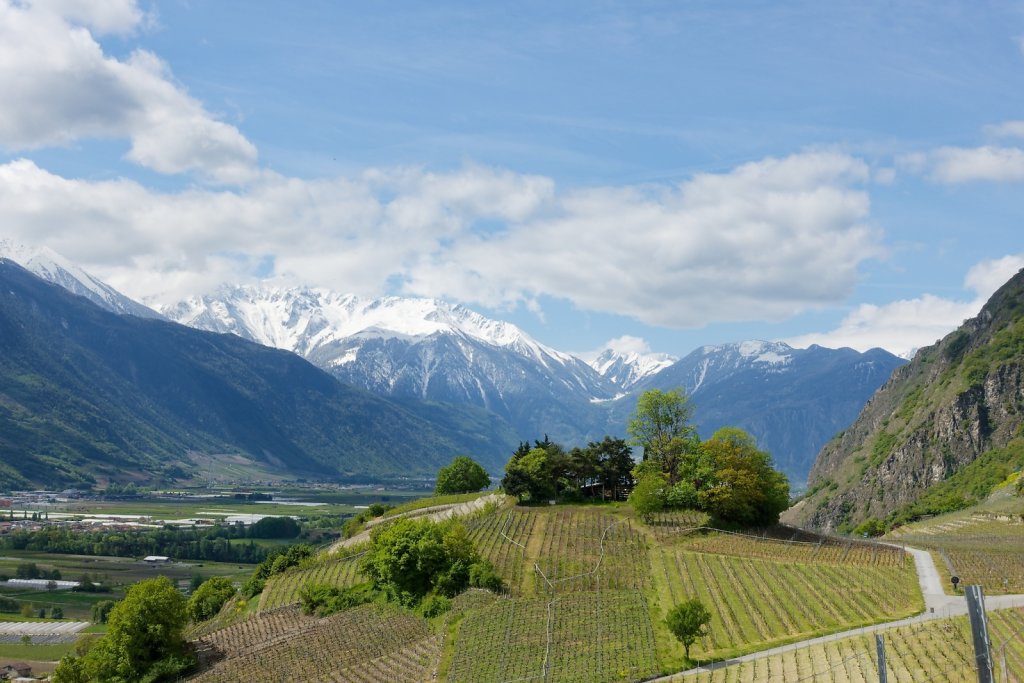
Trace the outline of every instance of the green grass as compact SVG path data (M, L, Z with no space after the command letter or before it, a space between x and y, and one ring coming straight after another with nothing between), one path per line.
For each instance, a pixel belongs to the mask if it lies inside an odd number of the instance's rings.
M33 644L27 645L19 643L10 644L0 643L0 658L15 660L56 661L65 655L74 652L75 643L37 645Z

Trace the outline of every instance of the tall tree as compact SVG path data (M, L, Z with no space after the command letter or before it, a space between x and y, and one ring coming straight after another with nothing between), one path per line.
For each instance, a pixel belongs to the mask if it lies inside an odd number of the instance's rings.
M696 429L690 422L693 410L690 400L683 389L679 388L667 391L655 389L642 393L638 399L636 410L626 425L633 444L643 448L643 460L655 459L671 485L678 479L678 463L689 453L695 451L699 443Z

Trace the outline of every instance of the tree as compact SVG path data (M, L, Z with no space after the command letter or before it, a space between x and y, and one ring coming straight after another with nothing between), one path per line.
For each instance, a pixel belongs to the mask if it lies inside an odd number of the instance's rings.
M698 490L698 498L703 508L723 521L735 522L747 526L767 526L777 523L779 516L789 505L789 486L786 476L773 468L770 455L758 449L752 436L737 428L722 428L700 445L714 469L714 481Z
M89 678L84 669L84 666L81 658L73 655L65 655L59 662L53 672L52 679L53 683L88 683Z
M112 600L102 600L93 604L91 611L92 621L97 624L103 624L107 623L108 617L116 602Z
M587 448L595 453L597 460L598 476L604 489L610 491L612 499L618 499L620 491L629 487L633 482L631 471L635 463L632 456L632 450L626 440L606 436L601 442L591 442Z
M402 518L385 528L377 527L371 534L371 548L361 561L360 568L378 590L384 591L389 597L406 606L416 605L424 596L434 593L452 597L470 585L471 574L480 575L487 574L479 568L475 571L472 566L483 563L464 526L453 519L438 523L429 520Z
M667 482L663 475L657 472L649 472L642 476L629 496L628 501L637 515L646 520L654 513L663 509L665 502L665 491L667 487Z
M449 465L440 469L438 473L435 491L436 495L476 492L482 490L490 485L490 478L485 469L471 458L464 456L456 456Z
M514 455L506 465L506 475L502 482L502 487L507 494L517 496L521 499L528 496L530 500L537 501L555 497L557 491L554 473L550 463L548 451L540 447L535 447L523 455Z
M709 628L711 620L711 614L699 599L692 598L677 605L670 610L666 618L666 623L673 634L684 646L686 659L689 659L689 648L699 638L706 636L709 632Z
M230 580L224 577L212 577L203 582L188 601L187 610L189 617L195 622L204 621L213 617L220 611L224 604L234 596L236 592L234 585Z
M123 599L114 606L109 615L107 632L83 658L84 669L90 678L102 681L141 681L181 671L193 665L195 661L184 640L183 633L187 621L186 600L167 577L158 577L131 585Z
M656 389L643 392L638 399L636 410L629 420L627 428L633 444L643 448L643 460L654 459L658 461L670 484L674 484L678 476L677 463L686 452L695 450L698 440L695 427L690 424L693 408L689 398L682 389L675 389L665 392Z

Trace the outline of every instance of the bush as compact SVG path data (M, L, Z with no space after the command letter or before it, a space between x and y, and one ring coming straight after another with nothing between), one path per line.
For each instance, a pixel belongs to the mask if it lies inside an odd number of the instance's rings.
M448 612L451 608L452 604L452 600L446 596L436 595L429 595L423 599L420 609L421 614L427 618L432 618Z
M223 577L212 577L202 583L188 601L187 610L189 617L195 622L205 621L216 615L221 609L223 605L235 595L236 591L234 586L230 580Z
M340 588L327 584L312 584L304 586L300 592L300 603L302 610L305 614L314 614L322 617L383 598L383 594L376 590L371 583L365 582L346 588Z

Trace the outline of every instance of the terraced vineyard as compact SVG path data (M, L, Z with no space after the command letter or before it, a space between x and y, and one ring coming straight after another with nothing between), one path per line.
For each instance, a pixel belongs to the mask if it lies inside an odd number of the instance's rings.
M662 591L663 603L671 605L691 597L698 597L707 605L714 605L710 636L692 651L703 656L716 656L737 651L748 651L752 643L761 649L774 642L903 617L921 609L916 577L907 567L839 566L829 563L811 563L787 560L784 554L777 555L781 561L739 558L669 547L652 551L652 575Z
M526 543L530 538L538 515L528 510L513 509L477 518L469 524L470 536L483 557L492 562L511 592L518 593L522 585L524 573L528 571L526 557Z
M646 588L650 585L647 557L647 544L645 536L634 527L631 520L595 510L566 509L549 513L539 557L536 562L537 570L542 576L541 590L564 592L607 589Z
M872 683L879 680L874 637L869 634L809 647L791 649L781 654L723 668L711 672L683 674L672 677L672 681L694 683L790 683L796 681L813 681L817 683ZM913 626L887 630L882 633L886 649L888 680L895 682L973 683L978 680L973 660L974 655L966 616L952 619L938 620ZM1024 610L1002 610L989 613L991 635L994 648L1010 638L1006 651L1010 680L1019 680L1024 671L1024 636L1010 637L1014 632L1024 629ZM996 679L1002 681L997 650L996 655Z
M551 599L541 598L503 599L470 613L460 625L454 658L447 680L453 683L479 683L532 680L571 683L618 680L638 680L655 674L658 670L654 634L645 597L640 590L603 590L560 595Z
M300 592L303 586L314 584L327 584L338 587L347 587L366 580L357 572L361 554L340 558L329 557L311 567L291 570L271 578L267 583L260 597L259 612L277 609L284 606L298 604Z
M424 620L394 608L388 609L366 605L322 619L303 616L297 609L291 607L264 613L203 637L197 644L200 656L209 668L187 680L205 683L230 683L265 680L286 681L421 681L427 678L439 654L440 638L431 634Z
M236 608L238 622L204 636L198 641L209 667L196 681L260 680L259 673L287 671L285 680L389 681L433 679L457 682L563 681L567 682L638 681L683 664L682 650L662 621L667 608L695 595L713 609L712 634L692 650L702 656L730 656L805 637L903 616L919 609L921 599L911 562L901 551L868 544L717 534L679 534L679 530L694 520L705 524L706 517L674 513L655 518L652 527L636 522L628 507L602 506L524 508L505 506L467 520L470 536L483 556L494 563L509 590L501 596L475 590L458 597L446 617L430 622L410 612L362 607L323 619L302 616L295 607L301 587L312 582L346 586L359 581L358 557L331 558L268 580L255 615Z
M953 515L908 526L891 534L893 540L934 551L937 565L957 574L963 584L981 584L987 594L1024 593L1024 522L1017 516L1002 515L975 514L971 515Z

